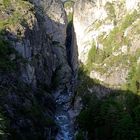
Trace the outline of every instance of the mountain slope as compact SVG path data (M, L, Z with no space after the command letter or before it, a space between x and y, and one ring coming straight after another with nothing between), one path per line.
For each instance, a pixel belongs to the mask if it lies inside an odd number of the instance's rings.
M76 139L80 140L133 140L140 139L139 129L139 121L137 118L140 113L139 107L140 103L140 65L139 61L140 57L140 44L139 40L140 36L140 25L139 27L140 19L140 1L138 0L133 1L125 0L113 1L115 0L77 0L74 6L74 10L73 23L77 41L80 65L79 70L78 79L77 96L82 97L83 108L77 118L78 131Z
M52 95L52 90L58 89L62 90L70 85L71 73L71 69L68 64L67 60L65 44L66 34L67 20L65 12L61 1L57 0L50 0L38 1L34 0L30 1L20 0L0 0L0 100L1 112L2 116L0 128L1 127L0 139L12 139L14 140L19 139L26 140L31 139L38 140L49 139L53 139L57 133L58 128L55 122L55 101Z
M112 87L120 87L127 82L128 74L132 72L131 68L136 66L138 70L139 64L139 33L140 35L139 26L140 17L139 12L140 10L139 5L139 1L133 1L132 4L129 0L121 1L88 1L80 0L76 2L74 12L74 26L76 34L78 48L79 56L79 60L86 65L89 72L91 78L96 79L103 83Z

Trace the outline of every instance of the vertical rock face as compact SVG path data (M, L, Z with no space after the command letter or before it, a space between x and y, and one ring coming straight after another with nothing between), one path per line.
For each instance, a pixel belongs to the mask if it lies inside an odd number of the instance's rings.
M35 14L29 9L23 8L21 5L21 16L23 16L23 20L26 20L27 24L25 25L21 24L21 22L17 23L17 25L10 26L8 30L8 39L11 43L14 48L22 55L22 57L26 59L30 63L27 63L21 67L21 73L22 71L21 77L26 83L31 84L35 86L37 83L42 84L50 85L53 74L53 73L60 72L61 72L60 79L59 79L62 83L66 82L66 84L69 80L71 71L67 63L65 46L66 34L66 28L67 24L66 15L62 4L61 1L57 0L51 0L49 1L46 0L42 1L32 1L33 4L35 4ZM69 73L68 76L63 77L65 73ZM15 3L17 2L13 3L13 7L17 4ZM19 39L18 32L20 32L20 37ZM17 8L16 12L19 12ZM24 15L27 14L26 16Z
M136 55L139 51L139 48L137 44L139 44L139 40L136 39L139 38L139 27L138 23L140 19L139 13L140 9L139 4L140 4L139 0L132 1L126 0L122 1L122 0L117 1L107 0L94 0L96 1L90 0L77 0L75 4L74 11L74 17L73 21L74 23L74 27L76 34L78 48L79 56L79 60L86 65L89 72L91 78L96 79L108 85L113 86L120 86L125 83L128 76L128 74L131 70L129 66L134 64L130 58L131 57L136 57L136 62L140 58ZM131 50L135 50L135 54L133 51Z
M65 44L66 34L67 22L65 10L64 10L62 2L59 0L45 0L41 1L35 0L31 0L31 2L33 2L37 7L41 7L42 11L43 13L44 11L44 24L47 25L46 28L46 32L52 36L53 40L59 42L60 42L61 45L64 45ZM41 12L39 8L38 10L40 12Z
M65 12L62 4L60 0L42 0L44 1L36 0L27 1L21 0L17 1L13 0L6 1L8 2L0 1L0 46L2 46L0 49L0 90L1 88L0 105L4 111L4 115L7 117L10 122L7 129L10 134L7 138L12 139L23 139L21 140L30 139L38 140L49 139L53 139L57 131L56 125L54 121L55 107L55 102L50 93L52 88L64 88L68 86L71 78L71 69L67 62L66 50L65 46L66 34L67 21Z
M71 48L70 46L71 50L70 48L71 54L71 61L72 67L74 72L77 73L78 69L78 65L79 67L78 62L79 64L78 59L78 49L76 37L75 31L73 25L71 30L72 32L72 38L71 42L72 40L71 44Z
M139 128L130 130L132 125L138 124L137 120L133 119L133 115L128 119L126 114L132 114L129 112L134 112L134 108L138 108L140 101L140 42L140 0L133 0L135 1L127 0L77 0L74 9L74 17L73 21L77 40L79 56L79 60L83 63L79 70L79 73L77 94L82 97L83 108L79 115L77 119L78 121L79 133L77 133L77 139L91 140L95 140L136 139L140 139L139 134ZM119 115L120 111L125 113L123 115ZM131 122L131 125L127 131L129 122ZM132 103L134 105L132 108Z
M87 30L89 26L93 24L100 16L99 14L102 14L104 12L101 8L98 15L95 14L97 14L97 10L99 9L97 5L99 3L95 2L82 0L80 0L76 2L74 8L74 15L73 19L74 27L76 34L77 43L78 47L79 58L82 62L86 62L87 58L87 53L91 47L90 40L92 40L93 39L91 34L89 34ZM104 18L103 16L102 18Z
M67 1L64 3L64 7L68 18L67 35L66 42L67 51L68 61L70 65L71 66L74 73L76 73L78 69L78 53L77 42L74 28L73 23L73 18L74 6L75 2L73 1Z

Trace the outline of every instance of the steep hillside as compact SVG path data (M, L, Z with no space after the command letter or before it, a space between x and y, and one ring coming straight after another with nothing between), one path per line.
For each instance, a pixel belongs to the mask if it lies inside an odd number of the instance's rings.
M74 12L74 26L76 34L78 48L79 56L79 60L86 65L89 72L91 78L96 79L112 87L120 87L127 82L128 74L132 71L132 67L138 69L139 61L139 48L140 28L139 24L140 20L140 12L139 1L133 1L132 4L129 0L121 1L88 1L80 0L76 2Z
M92 140L140 140L140 46L140 0L45 0L0 0L0 140Z
M39 1L33 0L29 1L21 0L0 0L0 111L1 115L0 124L0 139L5 139L16 140L20 139L25 140L33 139L34 140L39 140L54 139L58 131L58 127L54 120L55 120L55 109L56 109L54 97L52 95L52 90L62 90L69 87L70 83L71 75L71 69L67 62L66 50L65 46L66 34L67 20L63 5L60 0L49 0Z
M138 0L133 1L127 0L120 0L116 1L112 0L77 0L74 6L74 10L73 23L77 41L80 65L79 72L77 92L77 95L82 97L83 108L80 114L77 118L77 121L79 130L77 134L77 140L122 140L133 140L140 139L140 131L139 122L137 118L140 113L139 104L140 106L140 96L139 98L140 90L140 40L139 42L140 34L140 1Z

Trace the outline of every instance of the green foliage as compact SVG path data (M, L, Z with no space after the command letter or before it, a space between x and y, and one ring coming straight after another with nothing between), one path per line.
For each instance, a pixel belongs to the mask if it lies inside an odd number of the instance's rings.
M109 140L107 139L114 140L139 140L140 138L140 123L139 119L140 115L140 97L133 93L128 91L112 90L110 89L111 94L101 99L98 99L95 95L96 90L92 92L94 93L90 93L88 89L92 88L93 84L95 87L96 85L100 87L100 90L103 90L105 87L102 86L97 83L95 85L95 82L87 76L85 72L81 70L79 79L80 83L79 88L81 88L81 90L76 90L81 94L77 94L82 96L84 108L83 109L77 118L77 120L79 127L80 131L79 136L77 140L81 138L80 136L85 132L88 132L88 139L91 140L97 139L100 140Z
M18 23L22 23L24 20L22 16L19 12L13 12L12 16L11 16L8 18L4 20L0 21L0 27L1 31L3 28L4 30L6 26L7 27L9 25L16 25Z
M9 124L8 120L4 117L2 111L0 113L0 139L2 140L6 140L8 135L7 130L7 128Z
M96 51L97 51L95 46L93 44L91 48L89 51L88 56L87 65L86 66L88 71L91 71L92 70L93 62L95 62L95 57L97 56L96 53L97 55Z
M123 67L127 67L129 65L128 62L128 60L133 67L134 63L138 60L136 60L138 57L139 56L135 57L135 61L131 60L133 59L129 57L130 55L131 54L125 55L122 53L121 52L121 47L125 45L129 48L131 45L131 39L133 39L129 36L124 36L124 33L127 28L132 25L132 23L136 23L131 27L133 27L133 31L134 31L136 35L139 31L139 27L138 22L134 22L138 20L139 14L137 11L134 11L130 14L128 14L124 17L122 19L117 26L115 26L113 30L107 35L106 36L103 32L98 38L97 41L98 43L103 45L103 49L98 48L98 46L95 46L95 42L93 40L92 46L88 54L88 58L86 66L89 72L94 69L97 71L101 72L102 74L109 71L109 67L110 68L115 65L118 66L122 63ZM111 3L107 3L106 6L106 7L112 14L113 12L113 6ZM120 53L120 55L115 56L114 57L113 52ZM133 92L136 92L136 88L134 85ZM102 66L101 68L102 64L106 64L107 67ZM136 64L135 63L134 69L136 68ZM135 85L136 82L131 82ZM133 33L131 32L128 34L130 35ZM134 73L136 72L132 72L130 73ZM130 80L133 81L135 80ZM135 79L134 77L133 79ZM111 11L112 9L112 12Z
M136 21L134 25L133 23L133 27L131 35L132 34L140 34L140 26L139 21L138 19L137 22Z
M17 69L19 62L23 64L27 63L27 60L22 57L15 49L11 47L10 41L6 40L5 38L6 34L5 30L1 30L3 31L0 31L0 72L15 72L16 68Z
M121 27L120 25L121 30L125 30L127 28L135 21L136 21L137 17L138 19L140 15L135 9L135 11L131 13L126 15L125 17L122 21Z
M82 131L79 131L77 135L76 136L76 140L84 140L84 135Z
M21 22L21 18L22 18L20 13L18 12L14 12L12 16L12 17L9 18L7 22L9 23L7 24L12 24L13 25L19 22L20 20Z
M78 80L79 82L77 88L77 94L81 96L83 96L85 94L88 94L89 93L88 88L92 87L92 86L97 84L98 82L99 81L94 81L90 78L87 76L85 76L85 72L87 74L88 73L87 68L86 69L83 65L81 66L80 67L78 73L79 77L78 75ZM84 92L84 93L83 95L83 90ZM87 99L85 98L84 98L85 100Z
M119 140L123 139L126 140L133 140L137 139L137 138L135 134L136 133L135 130L134 126L133 119L129 114L124 114L121 119L120 119L116 125L116 126L113 133L114 137L114 139ZM137 123L136 121L135 123Z
M109 34L108 36L104 36L104 35L99 36L99 38L98 38L100 43L103 44L104 48L104 54L105 58L109 57L112 53L113 52L119 48L124 45L128 45L130 44L130 40L129 37L125 37L124 34L125 30L131 25L132 25L133 22L136 21L139 16L138 12L136 11L132 12L131 14L127 14L122 20L121 22L120 20L120 24L113 29ZM108 4L107 8L111 8L109 7L112 5ZM98 61L98 59L95 60Z
M104 38L104 35L99 37L99 39L98 39L101 44L103 44L104 47L103 50L95 47L94 41L92 47L89 52L88 54L87 67L89 71L93 68L93 63L100 64L103 62L107 63L105 62L107 59L107 62L111 62L111 59L113 64L114 62L114 60L119 60L118 58L113 56L114 57L110 58L112 54L112 52L113 52L119 49L119 47L123 46L124 45L128 45L129 43L129 39L123 36L123 31L122 31L117 27L115 27L110 33L109 35Z
M138 59L140 54L140 50L137 50L136 54L132 57L131 58L131 64L132 62L131 66L127 80L127 88L131 91L137 94L140 94L140 64L137 64L137 59Z
M103 44L104 48L104 50L106 58L110 56L112 53L112 52L116 50L123 45L127 45L129 42L129 40L125 37L123 35L124 30L122 30L118 27L115 27L106 38L103 39L101 36L99 39L102 44Z
M99 49L98 47L97 49L94 43L93 44L88 54L88 56L87 65L86 65L88 70L90 71L92 69L92 65L94 65L91 63L95 63L99 64L103 62L103 61L106 57L106 55L104 51Z
M6 20L1 20L0 23L0 30L4 29L5 27L8 23Z
M136 66L135 64L133 67L132 65L131 71L129 73L128 82L128 86L129 90L130 90L138 94L140 94L140 65Z
M74 4L74 1L72 0L68 0L64 3L64 7L67 8L72 8Z
M93 62L95 62L95 58L97 53L96 45L95 47L94 42L88 54L88 63L91 64Z
M68 20L68 24L69 23L73 21L73 13L69 13L67 16Z
M112 19L115 19L116 17L115 13L115 9L112 3L108 2L107 2L105 6L106 9L109 17Z
M10 48L9 45L10 45L9 42L8 42L4 40L0 37L0 72L1 70L4 71L9 71L14 70L16 66L13 60L12 62L10 59L10 55L12 54L16 54L15 53L14 49Z
M11 5L11 0L3 0L4 7L7 8Z
M34 6L32 4L25 0L17 0L13 1L9 0L3 0L2 7L2 9L0 9L4 13L4 17L5 15L9 15L3 18L5 19L0 20L0 30L4 29L9 26L13 25L17 25L18 23L22 24L22 23L26 22L26 18L29 18L29 12L30 12L30 14L34 13ZM23 11L28 11L27 13L28 13L28 14L25 14Z
M135 104L136 108L135 114L136 113L135 117L132 116L128 113L132 113L133 115L133 110L129 110L130 109L126 107L128 106L124 106L121 104L116 100L117 96L114 97L109 97L103 100L94 99L92 99L96 97L90 97L90 99L86 108L82 111L81 112L77 119L79 126L82 129L80 130L84 130L88 131L88 136L89 140L93 140L96 138L98 138L100 140L108 139L115 140L122 140L120 139L129 140L134 140L138 138L140 138L138 134L139 134L140 127L137 125L139 121L138 119L139 115L139 109L137 106L137 104ZM125 98L124 103L127 98L127 94L123 97ZM126 111L128 110L131 112ZM139 102L140 104L140 99Z
M70 0L66 1L64 4L64 8L68 10L71 10L72 7L73 9L74 1ZM73 11L72 11L70 12L69 12L67 16L68 22L69 23L73 21Z

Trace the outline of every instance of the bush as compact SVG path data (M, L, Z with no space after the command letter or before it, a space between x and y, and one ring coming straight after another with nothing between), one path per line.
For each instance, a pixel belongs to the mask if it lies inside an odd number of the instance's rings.
M5 8L8 8L10 6L11 2L10 0L3 0L3 4Z
M1 70L4 71L9 71L14 70L16 66L14 62L15 61L11 61L10 59L10 55L12 54L15 54L15 50L12 48L10 48L10 46L9 42L5 41L4 39L0 38L0 72Z
M93 93L89 93L88 88L90 88L95 84L93 80L91 79L82 71L81 73L80 71L80 86L82 89L80 91L83 101L83 110L82 110L77 118L78 125L79 127L80 135L77 139L85 133L83 132L88 132L88 140L96 140L94 139L103 140L139 140L140 138L140 123L139 119L140 115L140 97L132 92L128 91L112 90L111 88L110 91L111 93L107 96L101 99L99 99L96 97L94 92L97 92L93 90ZM100 86L100 90L105 89L106 88L102 86L96 83L96 85Z
M3 140L7 140L8 132L9 122L7 118L5 117L4 116L2 111L0 108L0 139Z

